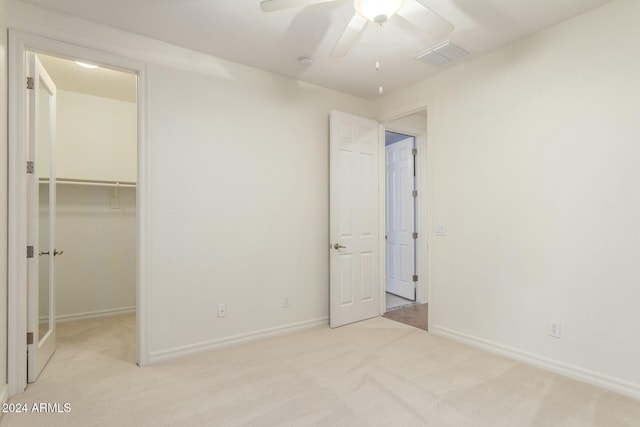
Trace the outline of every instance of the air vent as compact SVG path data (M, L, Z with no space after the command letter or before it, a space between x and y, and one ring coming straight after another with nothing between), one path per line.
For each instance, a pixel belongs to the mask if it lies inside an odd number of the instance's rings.
M449 64L467 56L471 53L448 41L446 42L419 54L414 57L416 59L427 64L439 67Z

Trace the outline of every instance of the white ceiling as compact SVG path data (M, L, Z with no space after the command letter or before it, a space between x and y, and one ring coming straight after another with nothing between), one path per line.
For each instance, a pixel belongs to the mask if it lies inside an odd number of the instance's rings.
M88 69L77 65L74 61L41 54L37 55L58 89L131 102L136 102L137 90L137 80L136 75L101 67L94 69Z
M42 6L216 56L366 98L375 98L380 79L387 93L437 73L440 69L417 61L411 57L440 42L417 34L399 19L391 19L378 35L374 25L369 23L354 47L344 58L330 58L329 53L354 13L353 0L342 0L267 14L261 12L258 0L25 0ZM456 28L448 39L475 54L486 52L606 3L612 0L418 0L454 24ZM374 72L374 64L380 44L382 60L382 74ZM303 56L313 57L314 64L308 67L300 66L296 60Z

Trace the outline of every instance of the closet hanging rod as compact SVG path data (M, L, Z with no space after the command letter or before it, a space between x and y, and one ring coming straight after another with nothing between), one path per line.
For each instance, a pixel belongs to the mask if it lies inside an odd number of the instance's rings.
M56 178L56 184L80 185L91 186L121 187L122 188L136 188L136 182L124 181L92 180L66 178ZM50 179L46 178L40 178L38 183L48 183Z

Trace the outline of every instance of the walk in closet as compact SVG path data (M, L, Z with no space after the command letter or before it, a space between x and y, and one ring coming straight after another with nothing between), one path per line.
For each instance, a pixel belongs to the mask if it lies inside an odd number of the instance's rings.
M56 323L134 313L136 305L136 229L137 133L136 79L134 75L63 59L38 55L57 86L55 144L53 164L56 178L55 199L50 198L48 168L39 168L39 201L40 241L46 241L50 209L55 208L55 245L59 254L55 260L56 299L50 299L46 291L47 274L40 274L39 314L41 319L47 319L48 303L53 302L56 308ZM50 255L40 253L41 263Z

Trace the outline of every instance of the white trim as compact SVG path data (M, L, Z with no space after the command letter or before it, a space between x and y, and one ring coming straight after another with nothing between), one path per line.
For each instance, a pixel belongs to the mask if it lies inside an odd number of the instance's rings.
M430 328L430 332L460 342L530 365L535 366L554 373L597 386L640 400L640 385L602 374L573 365L565 363L527 352L467 334L435 325Z
M23 189L27 188L27 175L23 174L26 156L26 97L22 85L26 70L25 43L10 30L9 39L8 63L9 67L8 80L9 110L8 131L9 135L8 148L8 270L7 297L7 381L10 395L21 393L26 388L26 346L27 314L26 307L27 293L27 261L23 251L27 243L26 226L27 210L27 194Z
M152 352L150 356L150 362L155 363L174 359L189 355L207 351L236 344L249 342L311 328L321 326L329 327L329 317L321 317L323 318L314 319L260 330L231 336L218 339L205 341L198 343L181 346L159 351Z
M10 396L20 393L26 388L26 281L26 204L25 143L26 120L24 112L26 91L24 85L26 51L41 52L71 59L81 59L119 70L136 73L138 77L138 152L137 231L137 351L138 365L147 365L149 360L148 349L149 331L148 292L150 276L149 253L150 220L149 201L150 152L147 140L147 107L148 103L146 63L85 47L9 29L9 126L8 167L9 171L8 200L8 331L7 376Z
M427 131L424 156L420 159L426 169L426 173L422 178L427 181L422 183L426 191L426 195L423 200L426 205L425 211L427 217L422 219L426 228L425 232L427 236L426 247L426 258L427 256L426 274L428 286L428 325L435 324L436 301L435 294L436 283L435 280L435 259L434 261L435 247L434 236L432 231L434 228L433 220L434 216L434 199L435 201L433 166L434 162L433 131L433 127L434 107L430 101L427 101Z
M135 313L136 307L131 305L130 307L126 307L110 309L99 310L87 312L76 313L56 316L56 323L61 323L97 318L114 316L118 315L131 314ZM40 317L40 322L48 320L46 317Z
M430 100L421 100L421 101L387 112L381 114L378 119L382 123L389 122L421 112L427 111L428 116L430 110L432 106Z
M137 219L137 277L136 300L137 352L137 365L144 366L149 365L149 344L151 335L150 308L151 260L151 215L150 211L151 177L151 144L149 144L147 127L148 119L148 89L147 66L142 65L137 68L138 80L137 90L138 94L137 105L138 111L138 140L137 163L136 211Z
M386 311L386 241L381 237L386 235L386 163L385 138L385 128L383 124L379 122L379 141L378 145L379 149L378 162L378 215L379 219L378 258L379 271L378 275L379 291L379 315L382 316Z

